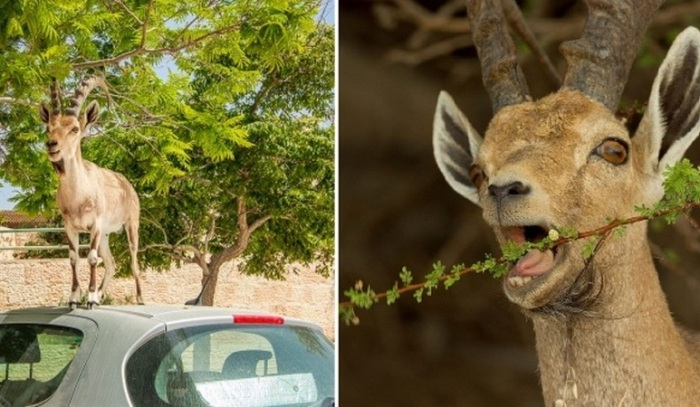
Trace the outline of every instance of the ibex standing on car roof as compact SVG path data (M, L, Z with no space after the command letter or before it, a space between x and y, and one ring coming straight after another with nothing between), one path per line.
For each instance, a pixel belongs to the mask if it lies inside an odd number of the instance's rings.
M636 215L634 205L652 205L663 196L663 172L668 165L676 163L700 132L700 32L694 28L685 29L675 40L655 79L645 115L634 135L613 115L645 29L661 1L586 1L589 15L582 38L562 44L561 50L569 65L561 90L536 101L531 101L504 23L499 0L467 2L474 39L482 63L483 75L495 113L482 139L446 93L440 94L434 124L434 151L438 166L454 190L482 207L485 220L493 227L500 243L541 240L551 228L568 226L584 232L605 225L611 217L621 219ZM507 298L522 307L533 322L544 398L547 406L700 406L700 340L675 326L658 280L646 236L646 221L628 226L626 233L604 240L593 257L585 261L582 254L585 242L580 240L543 252L532 250L517 261L503 282Z
M40 117L47 127L49 138L46 145L49 158L60 179L57 194L57 203L62 214L69 243L69 255L72 271L72 290L69 300L70 307L74 308L81 303L81 292L77 275L79 232L90 232L90 250L88 256L90 272L87 306L91 308L100 304L109 282L115 271L115 263L109 248L109 234L125 226L131 255L131 266L136 285L136 301L142 303L137 257L139 217L140 208L139 199L133 187L123 175L100 167L81 158L81 139L87 135L91 126L96 122L99 112L99 107L96 101L90 103L81 119L79 115L84 100L95 86L100 86L107 92L106 84L101 77L92 77L82 82L81 87L77 89L65 114L61 113L61 96L58 84L54 78L51 95L51 112L43 103L40 107ZM99 255L103 260L106 272L98 291L96 285L96 268Z

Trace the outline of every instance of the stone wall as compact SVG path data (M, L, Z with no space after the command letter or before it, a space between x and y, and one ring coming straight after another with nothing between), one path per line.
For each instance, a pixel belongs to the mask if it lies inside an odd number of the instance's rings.
M0 247L16 246L15 234L11 233L0 233ZM12 251L6 250L0 250L0 260L10 260L13 258ZM0 226L0 230L9 230L9 228L4 227Z
M26 232L17 232L13 233L0 233L0 247L19 246L24 246L31 241L38 239L39 235L38 233ZM25 251L20 252L9 250L0 250L0 261L5 260L12 260L20 253L27 252ZM10 228L0 226L0 230L13 230Z
M230 263L221 270L215 298L215 306L233 307L262 310L311 321L321 326L331 340L335 340L335 285L333 276L326 278L315 273L313 269L296 267L296 273L288 272L286 281L272 281L259 277L240 275L234 263ZM32 259L28 260L0 260L0 309L9 309L33 306L66 304L70 289L70 267L68 259ZM188 300L196 297L200 290L201 271L196 265L185 265L167 272L143 271L141 277L144 301L148 303L183 304ZM108 290L115 303L129 303L133 301L135 290L132 278L113 278ZM87 291L88 267L83 258L80 275L83 292ZM98 280L102 278L102 269L98 267Z

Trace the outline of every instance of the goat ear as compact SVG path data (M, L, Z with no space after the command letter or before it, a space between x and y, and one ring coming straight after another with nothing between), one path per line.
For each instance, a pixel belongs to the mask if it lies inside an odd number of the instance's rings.
M478 191L472 182L469 174L469 170L480 147L483 139L474 129L462 112L458 108L449 94L443 91L439 96L433 124L433 151L438 166L449 185L457 192L478 205L479 203Z
M41 103L39 107L39 114L41 119L44 124L48 124L50 115L48 109L44 103Z
M662 174L666 167L679 161L687 149L700 133L700 31L693 27L688 27L676 38L661 66L653 84L646 114L637 132L644 143L650 162L652 171Z
M92 101L88 106L85 112L85 122L84 126L86 130L87 129L94 124L97 120L99 113L99 105L96 101Z

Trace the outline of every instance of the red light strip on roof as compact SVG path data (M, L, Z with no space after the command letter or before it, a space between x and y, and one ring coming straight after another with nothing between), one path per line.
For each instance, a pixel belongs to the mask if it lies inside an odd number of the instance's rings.
M233 322L237 324L269 324L280 325L284 324L284 318L277 316L253 315L233 315Z

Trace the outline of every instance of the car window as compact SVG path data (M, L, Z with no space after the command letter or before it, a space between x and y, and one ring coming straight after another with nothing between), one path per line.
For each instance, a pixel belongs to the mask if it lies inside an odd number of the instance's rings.
M126 366L127 385L130 397L135 406L247 406L325 406L331 404L334 391L333 347L318 331L303 327L285 326L253 326L219 325L212 327L187 328L167 332L152 339L138 349L129 359Z
M183 351L181 356L183 367L183 371L188 372L206 371L223 372L242 367L243 363L257 375L273 374L277 373L276 362L271 344L264 336L238 330L224 330L201 336L195 340ZM234 359L242 360L240 363L235 363ZM255 352L262 352L262 356ZM246 364L246 354L248 359Z
M83 336L81 332L75 329L41 325L25 324L10 324L0 326L0 406L4 407L13 406L24 406L37 403L47 399L56 391L82 342Z

